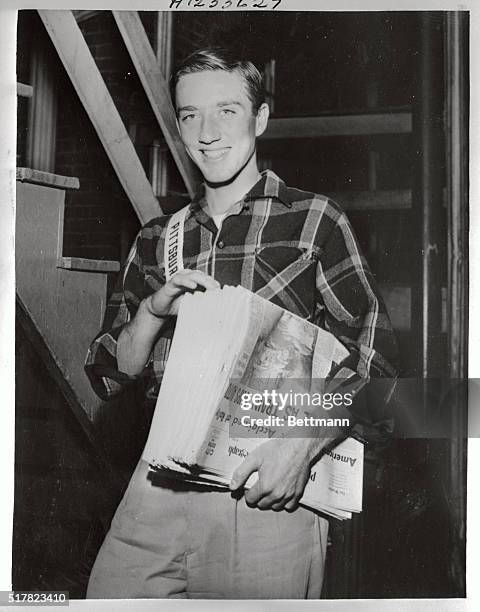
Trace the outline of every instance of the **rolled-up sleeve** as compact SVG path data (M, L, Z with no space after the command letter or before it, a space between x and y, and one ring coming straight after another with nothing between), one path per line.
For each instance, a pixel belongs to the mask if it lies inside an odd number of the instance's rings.
M350 353L331 373L327 382L329 390L352 394L356 399L349 409L356 423L363 424L367 430L372 427L390 430L393 425L387 406L395 385L397 374L398 350L389 317L373 276L360 250L352 228L344 213L339 212L327 241L323 246L317 265L316 280L318 295L318 306L322 314L323 326L340 340Z
M141 246L141 234L139 233L131 249L128 257L117 279L115 288L107 305L102 329L93 341L88 351L85 366L86 373L94 390L102 399L107 400L119 393L123 388L139 378L142 375L132 376L119 371L117 361L117 342L120 334L125 325L134 317L141 301L146 295L146 290L142 265Z

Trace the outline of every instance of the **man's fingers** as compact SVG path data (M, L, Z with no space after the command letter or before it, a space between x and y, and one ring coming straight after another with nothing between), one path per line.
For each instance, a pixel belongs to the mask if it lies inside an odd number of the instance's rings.
M290 512L295 511L299 504L299 499L296 497L293 498L293 499L289 501L285 504L283 509Z
M172 281L172 285L178 290L187 289L196 289L198 285L197 281L194 280L188 277L185 277L185 278Z
M198 270L183 270L175 274L169 282L176 287L185 287L193 290L199 286L208 289L215 289L220 288L220 284L212 277Z
M242 463L235 471L232 477L230 485L230 489L234 490L244 486L250 475L254 472L258 470L260 463L258 459L254 453L251 453ZM258 482L249 490L251 491L260 484Z
M280 510L284 509L285 505L291 501L294 497L294 493L278 492L275 490L265 495L258 500L257 507L261 509L269 509Z
M174 275L163 287L153 294L151 299L152 315L160 316L178 313L179 299L184 293L201 289L207 290L220 288L220 284L215 279L200 271L196 270L181 270Z
M275 511L288 511L290 512L294 510L298 507L298 500L294 498L295 499L287 500L282 500L282 501L271 504L270 508Z
M287 500L282 498L278 499L279 498L273 498L269 495L262 498L260 498L256 504L259 509L265 510L269 509L273 509L278 511L283 509Z
M266 494L263 488L259 479L249 490L245 492L245 498L246 502L250 505L255 505L259 508L263 498Z

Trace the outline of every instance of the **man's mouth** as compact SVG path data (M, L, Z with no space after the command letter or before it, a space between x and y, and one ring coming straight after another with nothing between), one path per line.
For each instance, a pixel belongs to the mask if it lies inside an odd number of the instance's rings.
M225 148L208 150L205 149L201 150L202 156L208 160L213 161L217 161L224 157L228 152L230 148L226 147Z

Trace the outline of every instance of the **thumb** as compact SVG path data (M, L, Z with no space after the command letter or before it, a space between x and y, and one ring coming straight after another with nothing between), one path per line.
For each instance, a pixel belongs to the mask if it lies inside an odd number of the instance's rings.
M231 480L230 487L231 490L234 490L244 486L249 477L253 472L257 471L260 466L260 461L257 455L252 452L247 457L234 472Z

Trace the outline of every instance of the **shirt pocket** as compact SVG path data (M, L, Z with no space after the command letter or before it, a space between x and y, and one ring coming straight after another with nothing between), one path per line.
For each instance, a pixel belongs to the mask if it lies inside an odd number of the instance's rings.
M280 246L266 246L257 250L255 257L255 277L254 290L257 294L278 304L290 311L306 319L311 318L314 310L315 296L315 272L320 250L316 248L307 249L294 246Z

